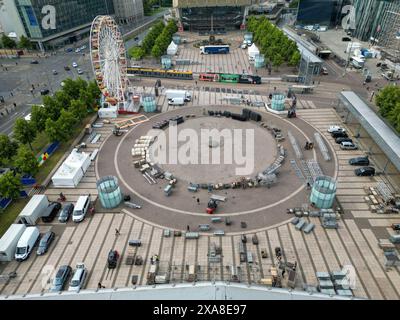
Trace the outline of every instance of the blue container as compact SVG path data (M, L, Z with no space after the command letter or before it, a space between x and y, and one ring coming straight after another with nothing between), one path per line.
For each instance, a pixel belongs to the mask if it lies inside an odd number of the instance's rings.
M112 176L106 176L97 181L96 185L97 185L98 194L100 199L101 204L103 208L110 209L118 207L122 200L122 193L119 186L117 177Z
M273 94L271 104L271 109L275 110L276 111L284 111L285 109L285 102L286 96L282 94L278 93L277 94Z
M172 39L175 44L178 45L179 45L181 41L181 37L178 35L173 35Z
M172 65L172 60L170 56L166 55L164 56L162 56L161 59L162 68L165 69L170 69Z
M320 209L328 209L332 208L333 204L336 194L336 181L330 177L326 176L317 177L313 185L310 197L310 202L315 206Z
M255 68L261 68L265 67L265 59L264 55L260 54L259 54L255 56L254 64Z
M145 96L143 97L142 98L142 105L144 109L144 111L148 113L152 113L156 111L157 107L156 101L154 96Z

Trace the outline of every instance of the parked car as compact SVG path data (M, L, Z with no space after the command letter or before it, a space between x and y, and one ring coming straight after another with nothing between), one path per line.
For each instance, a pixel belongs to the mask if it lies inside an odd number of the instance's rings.
M353 144L355 143L349 142L343 142L340 144L340 148L343 150L356 150L358 149L357 145Z
M75 62L73 62L72 65L75 69L76 68L78 67L78 64Z
M86 45L84 45L80 47L80 49L81 51L86 49Z
M37 252L37 255L42 255L46 253L47 252L50 245L54 239L55 237L55 233L51 231L48 231L48 232L44 234L40 240L39 245Z
M70 215L71 216L74 209L74 205L72 203L68 203L70 204L65 205L62 209L58 219L60 223L66 223L69 219Z
M52 71L53 75L58 75L58 72L55 70Z
M91 198L90 196L80 196L77 201L76 205L75 205L72 217L73 222L79 222L83 221L88 211L90 206Z
M33 60L29 63L34 64L39 64L38 60Z
M85 280L87 275L87 270L84 264L83 263L79 263L78 265L77 263L76 269L74 273L69 286L68 291L79 291L84 285Z
M337 138L341 137L346 138L348 137L347 133L343 131L334 131L336 132L332 132L331 135L332 137L336 139Z
M72 268L68 265L64 265L59 268L53 281L52 285L50 289L51 292L55 292L62 291L64 288L72 272Z
M58 202L53 202L49 204L49 205L44 211L42 214L41 218L43 222L47 223L48 222L52 222L60 210L61 208L61 204Z
M84 72L82 70L78 68L77 71L79 75L83 74Z
M324 75L328 75L329 74L327 68L326 67L322 67L321 70L321 74Z
M335 141L337 144L341 144L343 142L352 142L354 141L350 138L346 137L339 137L335 139Z
M347 37L342 37L342 41L345 42L350 42L351 40L351 38Z
M81 50L82 49L79 48L75 49L75 53L79 53Z
M347 131L343 128L337 125L332 125L328 128L328 132L331 133L340 131L344 132Z
M39 239L40 235L39 229L37 227L31 226L32 227L27 227L22 235L18 241L15 253L15 260L18 261L23 261L27 259L35 246L37 243Z
M70 71L70 67L68 66L64 66L64 70L66 71Z
M368 157L355 157L357 158L353 158L349 159L349 164L352 165L359 165L368 166L370 162Z
M374 176L375 174L375 168L373 167L369 167L370 166L366 167L362 167L355 170L355 174L358 176Z
M73 52L73 48L68 48L67 47L66 52Z
M48 95L50 93L49 89L43 89L40 91L41 95Z
M396 224L392 224L391 227L393 230L398 231L400 230L400 223L394 223Z
M118 254L117 250L110 250L109 254L108 255L107 264L109 269L113 269L116 268L119 256L119 252Z

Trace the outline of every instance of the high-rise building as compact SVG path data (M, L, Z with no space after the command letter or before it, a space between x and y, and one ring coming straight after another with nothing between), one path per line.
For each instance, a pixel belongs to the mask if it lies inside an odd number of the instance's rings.
M345 0L300 0L298 9L297 22L298 24L309 25L320 24L318 25L333 26L339 24L342 15L341 10L343 6L347 1Z
M90 27L93 20L97 15L110 15L114 14L113 0L15 0L16 5L26 33L33 43L37 43L41 49L48 48L55 48L80 39L90 33ZM54 16L52 11L46 10L50 5L54 10Z
M7 35L11 33L17 34L16 35L19 39L22 35L26 37L26 33L23 25L18 13L18 11L14 0L0 0L0 33L3 33Z
M363 41L370 41L374 44L379 46L397 60L399 60L400 56L399 50L400 46L400 0L354 0L356 27L354 31L354 36Z
M173 0L173 7L177 9L181 24L184 30L195 31L203 31L208 32L212 30L217 31L229 30L239 28L245 22L246 8L252 4L252 0L208 0L204 1L200 0Z
M114 7L115 11L115 18L118 24L136 24L142 21L144 16L143 0L113 0Z

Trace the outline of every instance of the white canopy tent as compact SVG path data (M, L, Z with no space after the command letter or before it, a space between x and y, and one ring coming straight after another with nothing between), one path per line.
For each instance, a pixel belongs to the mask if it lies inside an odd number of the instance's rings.
M260 52L256 45L253 43L248 49L249 60L254 60L256 55L260 54Z
M178 45L176 45L172 40L171 42L167 49L167 55L171 55L172 56L177 54L178 49Z
M76 188L82 178L90 165L91 162L89 153L81 152L77 152L77 149L74 149L64 162L52 177L52 182L55 187L65 187Z

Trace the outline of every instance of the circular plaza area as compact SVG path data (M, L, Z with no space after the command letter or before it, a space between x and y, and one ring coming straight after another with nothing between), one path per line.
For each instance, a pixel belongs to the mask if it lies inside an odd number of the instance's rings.
M305 181L298 176L293 166L294 159L300 167L301 160L316 160L325 175L335 176L336 160L324 161L318 149L304 150L305 142L314 140L315 129L299 118L289 119L266 112L258 108L250 108L262 116L261 121L242 121L215 114L210 116L209 112L227 112L241 114L243 108L234 106L208 106L183 108L168 112L149 116L149 120L131 129L121 137L111 135L101 146L96 162L96 174L98 179L104 176L112 175L117 177L123 193L131 195L132 201L143 206L137 210L124 208L136 216L150 223L167 228L183 230L188 226L195 231L199 224L211 224L211 216L205 212L211 195L226 196L226 202L220 202L213 216L224 217L230 216L232 226L216 225L213 229L223 229L228 233L241 231L241 222L247 222L247 231L264 228L286 222L291 216L286 214L286 209L308 203L309 193ZM165 173L171 173L177 181L169 197L163 191L170 181L162 178L154 179L155 183L151 183L135 165L135 159L132 155L132 149L139 138L153 136L155 140L149 149L151 162ZM234 188L228 187L237 182L249 181L268 169L273 168L277 162L281 165L273 182L255 187L247 185ZM154 125L175 117L182 117L184 122L161 129L153 129ZM298 158L288 136L289 131L296 139L302 154L302 159ZM284 139L276 139L272 127L279 130ZM199 187L197 192L192 192L187 189L191 184ZM220 185L217 189L209 190L206 185ZM284 161L280 156L285 149Z

